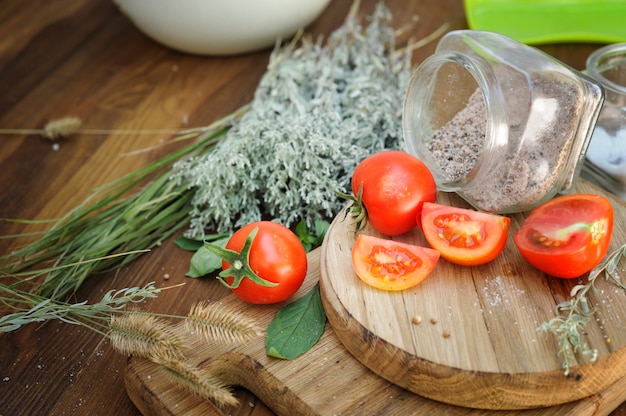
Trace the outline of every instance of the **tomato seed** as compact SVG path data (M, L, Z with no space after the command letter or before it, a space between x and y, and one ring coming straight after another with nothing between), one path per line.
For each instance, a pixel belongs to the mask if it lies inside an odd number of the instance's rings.
M412 319L412 323L416 325L420 324L422 320L422 317L419 315L414 315Z
M438 322L436 318L431 318L430 321L432 325L433 323L433 325L437 323Z
M444 338L449 338L451 336L451 332L448 330L444 330L442 335L443 335Z
M528 238L535 244L542 247L559 247L563 245L567 241L563 241L552 239L537 230L533 229L529 231Z

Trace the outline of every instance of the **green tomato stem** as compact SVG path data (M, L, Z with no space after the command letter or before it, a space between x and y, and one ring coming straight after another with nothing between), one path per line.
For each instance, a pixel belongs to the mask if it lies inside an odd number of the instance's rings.
M355 225L355 232L360 230L364 228L367 222L367 211L365 206L362 201L363 183L361 182L358 192L356 196L349 194L343 193L339 191L334 191L338 196L346 200L352 204L347 208L344 219L349 215L353 218L353 221Z
M264 279L259 276L253 271L249 265L249 260L251 247L259 228L254 228L247 237L240 252L228 249L212 243L205 242L204 245L207 249L230 264L231 265L218 274L217 278L222 284L231 289L237 288L243 279L247 278L257 285L268 287L275 287L279 284ZM234 279L231 285L225 279L231 277Z

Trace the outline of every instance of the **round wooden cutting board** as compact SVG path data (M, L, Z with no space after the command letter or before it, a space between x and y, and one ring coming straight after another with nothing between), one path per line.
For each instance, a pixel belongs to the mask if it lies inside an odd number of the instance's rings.
M598 351L597 361L590 363L588 357L578 356L568 376L563 372L558 340L550 333L536 331L540 325L556 316L556 305L569 299L571 289L577 284L586 282L586 278L565 280L547 276L530 266L517 251L512 238L524 218L523 213L511 216L511 228L506 248L496 260L483 266L471 267L456 266L441 258L432 274L416 287L402 292L388 292L375 289L362 283L353 271L350 255L355 238L354 224L341 213L333 222L326 236L321 255L321 292L328 319L342 344L362 363L384 378L419 395L449 404L482 409L524 409L562 404L597 394L626 375L626 291L599 276L588 300L598 311L584 329L582 341ZM575 191L603 194L613 202L616 218L610 253L626 242L626 204L581 179ZM419 229L392 239L407 243L428 246ZM454 194L440 194L438 202L467 208L466 203ZM361 233L386 238L368 226ZM626 277L621 264L617 270Z

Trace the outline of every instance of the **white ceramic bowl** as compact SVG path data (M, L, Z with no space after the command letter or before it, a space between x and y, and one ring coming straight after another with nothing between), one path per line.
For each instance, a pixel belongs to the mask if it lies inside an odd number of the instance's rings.
M331 0L113 0L141 31L156 41L168 47L188 53L207 55L230 55L254 51L274 45L278 38L287 39L318 17Z

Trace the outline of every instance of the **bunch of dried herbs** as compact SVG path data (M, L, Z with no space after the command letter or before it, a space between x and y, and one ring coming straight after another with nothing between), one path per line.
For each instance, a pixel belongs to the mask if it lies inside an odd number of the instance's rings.
M194 189L191 226L186 235L201 238L207 230L225 232L263 218L276 220L290 227L304 218L309 225L320 219L333 217L341 208L343 202L334 191L348 189L351 174L357 163L371 153L387 148L399 148L401 144L401 113L403 100L411 69L411 48L396 49L394 31L387 23L390 17L388 10L380 3L364 28L358 21L354 7L344 25L331 34L325 43L304 37L273 53L267 71L261 80L249 110L213 152L177 164L175 178Z

